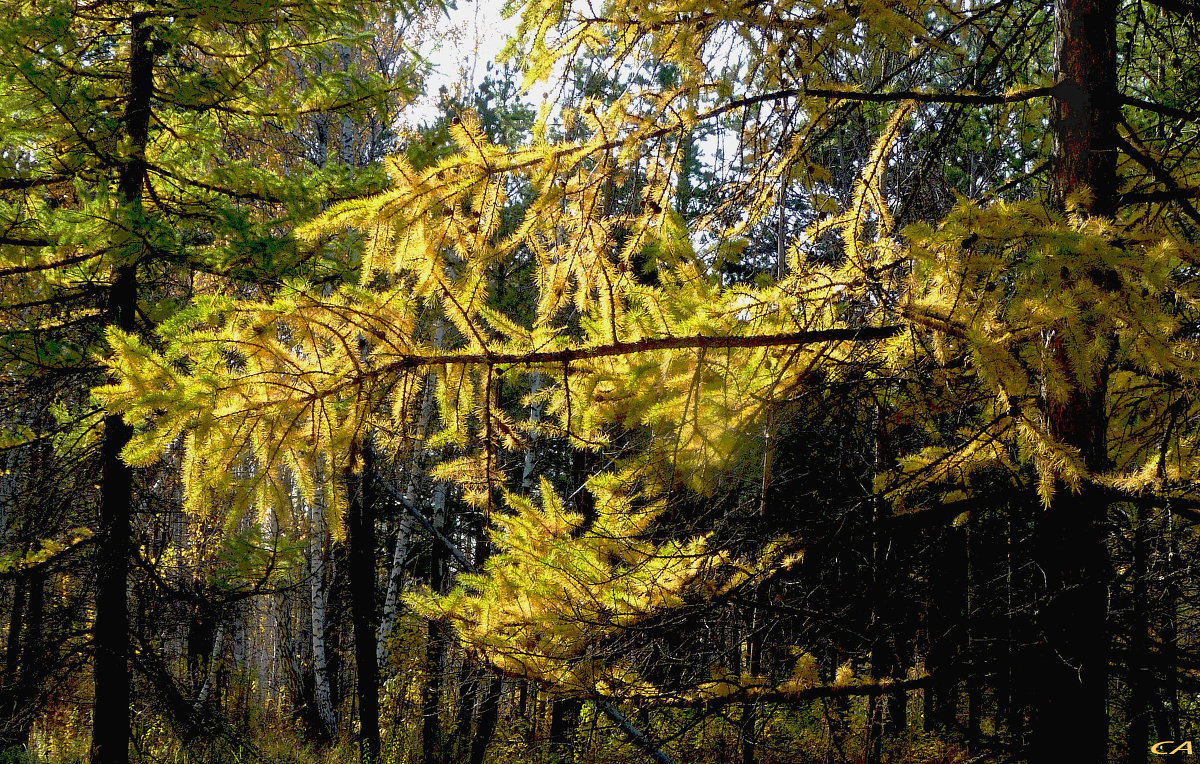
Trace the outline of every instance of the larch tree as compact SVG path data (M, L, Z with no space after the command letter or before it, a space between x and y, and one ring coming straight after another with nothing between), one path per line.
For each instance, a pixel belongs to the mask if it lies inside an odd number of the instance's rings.
M196 292L267 291L285 275L337 281L346 270L343 262L326 258L288 235L297 222L332 201L379 186L377 172L291 166L276 157L239 155L239 144L273 125L285 128L307 114L333 110L350 113L384 103L409 85L402 71L391 81L344 68L296 81L295 72L315 71L334 45L359 40L366 4L321 1L294 3L177 3L173 2L7 3L0 30L3 83L0 274L11 287L3 301L3 332L8 339L5 375L69 375L82 390L103 380L93 359L108 352L103 342L107 327L144 337ZM95 694L91 756L93 764L126 761L130 734L130 614L127 602L130 565L135 553L131 534L138 498L135 473L121 455L134 431L122 414L86 408L86 395L77 396L77 450L99 452L97 541L93 552L95 619L91 630ZM371 4L371 15L395 18L387 5Z
M186 432L192 501L228 496L231 516L281 505L283 464L312 477L301 489L342 507L344 470L357 471L365 432L385 454L409 450L424 386L435 390L439 442L459 452L436 469L488 518L495 552L449 594L410 597L422 612L449 619L473 650L503 674L536 681L562 696L682 707L884 694L927 684L930 678L854 677L848 668L823 683L807 645L799 644L790 676L764 676L753 661L666 677L622 638L663 613L766 585L801 561L818 539L784 535L739 551L713 543L714 533L671 530L672 507L681 495L708 496L757 453L764 504L770 494L770 448L755 443L790 406L837 387L864 384L881 394L879 444L893 428L907 433L878 448L872 497L882 531L915 520L947 521L1027 486L1041 498L1034 554L1044 576L1032 648L1018 660L1039 687L1030 760L1108 760L1107 507L1129 502L1165 507L1191 501L1197 484L1196 336L1197 115L1177 70L1195 61L1153 62L1154 40L1166 27L1194 42L1196 21L1175 5L1059 0L1054 9L1015 0L980 5L949 2L615 2L596 8L536 0L524 6L516 54L534 91L585 54L605 57L614 80L631 83L617 97L546 106L529 143L514 149L492 141L471 113L454 120L455 153L424 169L396 156L385 192L336 206L301 231L315 250L361 241L360 284L332 292L295 280L272 300L204 298L163 325L158 348L115 325L109 333L117 382L101 391L109 410L140 427L123 454L133 464L149 462ZM546 477L523 492L506 477L500 458L543 434L567 437L575 448L612 457L578 489ZM537 309L524 315L497 305L495 266L524 257L534 264L528 284ZM769 273L733 281L726 266L748 251L775 258ZM534 190L517 226L501 227L506 198L518 184ZM703 199L691 195L683 176L696 160L713 168ZM865 147L846 149L847 124L874 134ZM668 75L633 81L621 74L668 64ZM663 756L624 719L633 741ZM435 342L431 314L445 327Z

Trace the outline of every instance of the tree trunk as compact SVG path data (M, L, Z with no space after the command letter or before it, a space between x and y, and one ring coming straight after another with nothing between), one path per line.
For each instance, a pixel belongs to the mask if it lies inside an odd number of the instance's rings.
M492 678L482 700L475 732L472 742L470 754L469 764L483 764L486 749L493 737L496 729L499 712L499 704L502 688L502 678L497 675Z
M460 698L456 711L453 739L456 761L461 761L466 757L462 754L469 749L472 737L471 730L477 702L478 688L481 679L479 667L473 664L465 649L458 679Z
M422 764L442 764L442 739L439 715L441 696L442 662L445 639L445 627L437 621L430 621L427 630L426 655L426 681L422 691L421 711L422 715Z
M352 467L346 470L346 480L349 497L348 514L348 558L357 681L360 753L363 764L377 764L380 747L376 618L375 537L375 505L372 487L375 469L372 447L369 441L363 444L363 465L361 473L355 474Z
M388 655L387 644L399 613L400 595L404 569L408 558L412 537L418 521L412 513L400 508L401 515L396 530L381 618L379 623L376 642L377 662L381 667L386 664ZM433 375L428 375L423 393L421 411L417 427L419 442L415 445L407 470L407 480L404 497L409 504L415 506L417 501L417 493L423 471L423 440L427 433L435 402L435 380ZM444 325L439 321L434 330L434 347L441 349L444 333Z
M127 578L131 528L132 469L120 459L120 452L131 439L133 431L120 414L105 415L101 456L102 464L99 539L95 560L97 570L96 593L96 615L93 627L94 673L94 700L90 764L124 764L127 760L131 727L130 702ZM154 70L152 31L146 12L131 14L129 88L124 117L124 133L129 142L129 153L120 168L118 188L120 200L130 207L129 224L134 230L140 226L142 189L145 176ZM134 330L137 298L136 266L131 258L116 267L107 307L109 324L129 333Z
M430 620L427 629L426 656L426 681L422 691L421 707L422 719L422 764L443 764L443 742L439 717L441 701L443 662L446 639L446 627L437 621ZM444 593L446 587L447 571L446 559L448 552L437 539L432 539L428 574L430 589L436 593ZM440 507L431 518L434 528L441 532L446 527L445 498L444 488L440 486Z
M742 703L741 716L739 721L740 753L741 764L755 764L757 737L757 704L753 699ZM745 648L746 657L745 662L746 671L751 676L757 677L761 671L762 636L759 629L758 618L758 608L752 608L748 615Z
M1105 762L1108 757L1107 713L1107 551L1102 530L1106 505L1102 493L1089 484L1076 493L1060 484L1050 506L1038 517L1036 556L1046 583L1045 599L1038 616L1040 660L1036 661L1039 689L1031 761ZM1091 202L1083 207L1093 215L1112 216L1116 202L1116 123L1118 106L1116 80L1116 0L1056 0L1056 55L1060 84L1056 92L1054 191L1060 204L1082 193L1091 193ZM1104 367L1093 371L1092 379L1074 379L1063 336L1051 337L1049 352L1068 374L1066 397L1048 394L1046 406L1050 430L1059 441L1078 449L1089 471L1103 470L1107 462L1105 393L1107 377Z
M27 581L26 576L19 576L14 583L13 603L9 619L5 653L3 687L7 690L15 686L19 670L20 656L20 640L23 628Z
M310 567L311 639L313 659L313 695L320 727L316 730L319 741L327 741L333 739L337 728L332 695L325 636L328 617L326 558L327 551L322 500L318 497L309 505L310 521L309 557Z
M925 730L939 728L946 730L952 729L957 725L958 711L958 682L952 676L961 657L961 639L960 626L965 618L965 580L966 576L965 533L962 528L948 528L943 535L943 551L939 558L930 561L931 594L927 625L929 646L926 658L926 668L934 678L933 684L926 689Z
M31 574L28 584L28 602L25 635L15 704L17 712L14 738L18 746L28 747L36 706L35 702L45 674L41 662L47 659L42 634L45 606L45 572L38 571Z
M1181 722L1178 681L1179 641L1179 607L1182 593L1178 581L1179 572L1175 561L1180 560L1174 532L1172 515L1167 514L1167 567L1162 609L1164 617L1160 627L1161 661L1166 673L1162 678L1161 696L1156 705L1156 736L1158 740L1181 740L1183 733ZM1182 755L1164 758L1165 762L1182 760Z
M564 698L553 700L551 710L550 747L552 764L566 764L574 759L575 738L582 706L582 700L574 698Z
M129 652L127 586L128 559L130 550L132 471L120 458L120 452L132 437L132 429L120 415L111 414L104 417L104 434L101 448L102 464L100 521L100 543L96 546L95 562L97 573L96 614L93 631L95 702L93 712L93 731L90 755L90 764L123 764L129 760L127 748L131 730L128 661ZM119 270L112 292L110 310L122 316L128 311L128 322L131 327L135 291L134 270L130 265Z
M1140 512L1134 517L1133 534L1133 554L1131 562L1131 577L1132 581L1130 630L1129 693L1127 716L1129 720L1129 726L1126 764L1145 764L1148 754L1150 717L1153 710L1153 694L1154 684L1150 666L1151 657L1149 652L1150 624L1146 586L1148 544L1147 539L1146 519Z

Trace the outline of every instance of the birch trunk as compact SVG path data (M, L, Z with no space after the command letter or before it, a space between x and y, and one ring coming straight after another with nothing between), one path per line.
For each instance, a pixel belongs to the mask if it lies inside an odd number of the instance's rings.
M385 665L388 657L387 643L399 613L399 599L403 578L403 574L417 520L412 514L402 510L401 518L398 522L382 612L377 633L376 646L377 663L381 667ZM404 498L410 505L414 505L423 473L423 443L418 443L414 448L408 467ZM417 430L419 438L423 440L427 434L433 411L435 396L434 381L431 374L426 380ZM434 330L434 346L441 349L444 332L444 325L439 321ZM436 515L444 508L444 491L440 485L442 506L433 507Z
M322 728L319 732L324 739L331 739L336 731L336 720L332 703L332 694L328 666L325 636L328 613L327 588L327 545L322 501L319 499L308 505L310 524L309 553L310 573L311 633L314 674L314 698L317 712Z

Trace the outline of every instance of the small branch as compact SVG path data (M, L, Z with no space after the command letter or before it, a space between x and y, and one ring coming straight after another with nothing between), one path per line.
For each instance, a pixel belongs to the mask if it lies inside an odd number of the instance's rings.
M467 572L476 573L477 568L454 543L434 525L428 517L421 512L386 481L380 481L385 489L400 506L417 518L436 538L443 546Z

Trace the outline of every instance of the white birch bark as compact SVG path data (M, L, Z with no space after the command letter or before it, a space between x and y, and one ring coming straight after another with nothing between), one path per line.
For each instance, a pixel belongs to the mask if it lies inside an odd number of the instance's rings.
M384 666L388 658L387 643L399 614L399 600L404 568L417 521L416 517L403 510L398 522L382 612L377 634L376 654L379 665ZM407 475L404 498L410 505L414 505L424 470L424 441L432 418L435 399L434 379L432 374L426 379L417 429L418 436L422 441L415 445L406 471ZM434 336L434 346L441 349L444 332L444 325L439 321L435 327ZM435 507L435 513L444 507L445 494L443 489L440 507Z
M308 506L310 523L309 551L311 619L314 678L314 697L319 718L331 738L336 731L336 720L332 703L332 694L326 654L325 634L327 618L327 591L326 558L327 548L322 499L318 498Z

